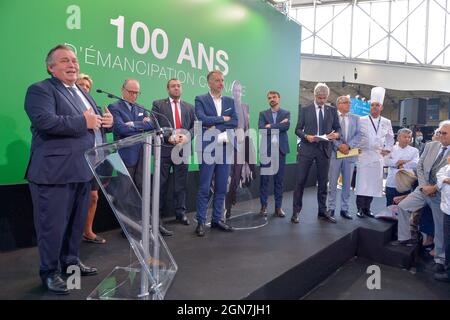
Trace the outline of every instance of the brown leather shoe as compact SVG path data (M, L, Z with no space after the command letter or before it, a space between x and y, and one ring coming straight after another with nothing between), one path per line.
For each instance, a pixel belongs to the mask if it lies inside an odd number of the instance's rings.
M266 205L262 205L259 213L263 216L266 217L267 215L267 207Z
M280 208L276 208L275 210L275 214L277 217L281 217L281 218L285 217L285 215L284 211Z

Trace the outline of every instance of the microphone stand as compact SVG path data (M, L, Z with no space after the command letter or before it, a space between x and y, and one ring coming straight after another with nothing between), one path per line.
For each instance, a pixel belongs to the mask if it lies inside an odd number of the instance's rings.
M132 103L118 96L111 93L105 91L101 89L97 89L96 92L106 94L108 98L116 99L125 102L142 110L148 113L152 116L156 129L155 133L161 137L163 136L163 129L161 128L159 123L152 110L146 108L136 103Z

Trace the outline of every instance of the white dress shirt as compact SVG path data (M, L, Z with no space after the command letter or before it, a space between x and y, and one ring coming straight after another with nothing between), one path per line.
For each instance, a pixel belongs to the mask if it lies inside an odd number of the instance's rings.
M316 135L318 136L320 135L319 128L319 114L320 110L319 107L315 101L314 102L316 114L317 124L317 130ZM322 106L321 110L322 109L323 118L325 121L325 111L324 109L325 105L322 105Z
M450 184L445 183L443 182L446 178L450 178L450 165L447 164L447 165L441 168L436 175L437 181L437 186L441 193L441 200L440 207L443 212L448 215L450 215Z
M221 96L218 98L217 98L210 93L211 96L213 100L216 110L218 116L221 116L222 110L222 96Z
M385 164L388 168L388 175L386 179L386 186L392 188L396 188L395 177L398 170L396 163L400 160L411 160L403 165L403 169L416 169L419 159L419 153L418 149L408 145L404 148L402 148L397 144L392 148L392 152L386 156L384 160Z

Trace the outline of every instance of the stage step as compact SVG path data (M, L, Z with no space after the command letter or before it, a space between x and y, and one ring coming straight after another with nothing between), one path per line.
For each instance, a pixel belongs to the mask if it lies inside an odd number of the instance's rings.
M248 295L245 299L299 299L308 293L333 274L342 266L351 260L357 258L362 258L375 264L381 264L399 268L408 269L414 264L417 248L403 247L397 247L390 245L397 228L397 223L392 223L388 228L372 229L361 227L355 229L316 254Z

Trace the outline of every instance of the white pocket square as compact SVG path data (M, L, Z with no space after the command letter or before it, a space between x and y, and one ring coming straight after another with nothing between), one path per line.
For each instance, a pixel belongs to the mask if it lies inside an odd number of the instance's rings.
M139 113L138 116L143 116L144 114L143 113Z

